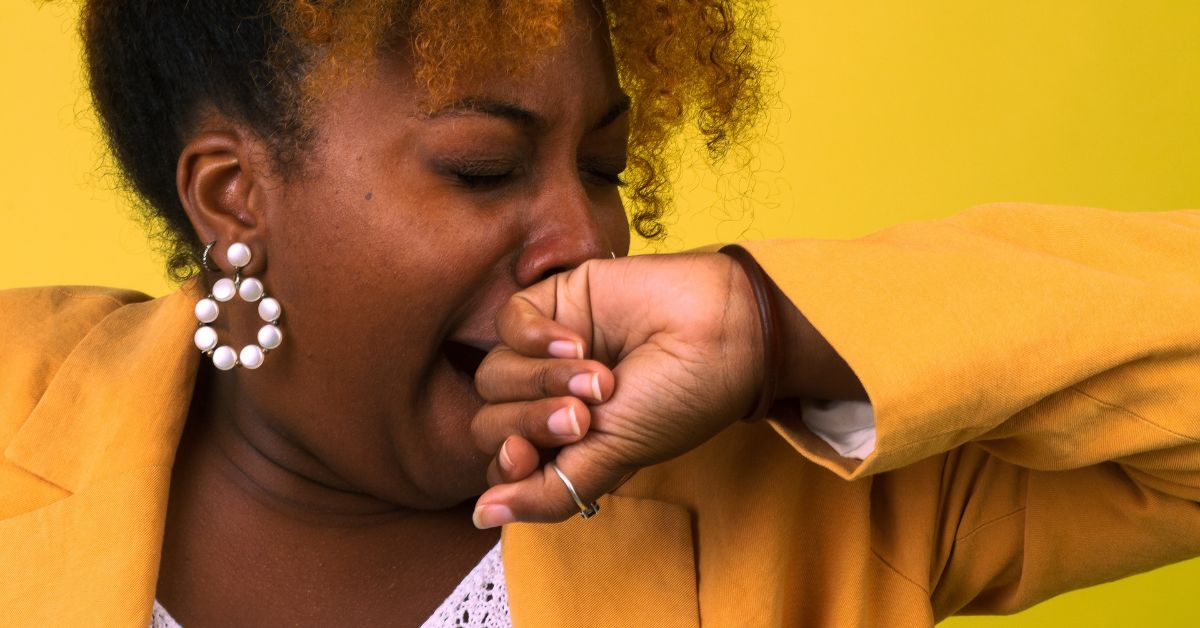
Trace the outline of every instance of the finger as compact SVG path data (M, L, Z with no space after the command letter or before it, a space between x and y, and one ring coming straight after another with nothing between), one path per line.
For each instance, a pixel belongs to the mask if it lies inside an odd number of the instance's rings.
M520 436L514 435L504 440L498 453L492 460L487 471L487 480L490 487L499 484L519 481L538 469L540 462L540 454L532 443Z
M558 522L579 514L580 510L563 481L548 463L519 481L494 486L481 494L472 517L477 528L489 528L517 521L530 522ZM589 462L579 454L580 444L564 449L554 462L570 481L586 506L614 487L629 470L609 468ZM577 455L564 455L570 452Z
M521 354L534 357L550 357L582 359L588 354L587 342L581 335L554 320L559 276L554 276L516 294L496 313L496 329L501 342Z
M610 369L601 363L589 360L533 358L518 354L505 345L499 345L489 352L475 373L475 388L483 399L490 402L529 400L558 396L571 395L589 402L600 403L609 398L615 388L615 379Z
M488 455L497 453L505 439L512 435L518 435L531 442L535 447L544 448L558 447L578 441L586 432L590 425L591 415L587 406L574 397L555 397L535 401L486 404L476 414L470 427L477 448Z

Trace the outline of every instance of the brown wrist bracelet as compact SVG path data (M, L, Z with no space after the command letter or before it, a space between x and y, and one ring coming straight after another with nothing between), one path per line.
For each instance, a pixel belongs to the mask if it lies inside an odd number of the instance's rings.
M740 245L731 244L720 248L719 252L730 256L743 269L750 283L756 302L763 339L763 380L758 400L750 414L742 420L749 421L756 421L765 417L773 404L783 357L782 338L780 332L780 316L777 303L770 286L770 281L765 272L749 252Z

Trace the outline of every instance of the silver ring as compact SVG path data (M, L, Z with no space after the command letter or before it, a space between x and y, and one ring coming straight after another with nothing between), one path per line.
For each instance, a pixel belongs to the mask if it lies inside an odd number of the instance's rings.
M217 240L214 240L206 245L201 260L201 264L202 268L211 272L220 272L220 267L214 268L210 266L210 251L217 242Z
M567 477L554 463L548 463L562 481L580 510L580 514L583 519L587 519L597 514L599 510L599 506L597 502L592 502L586 505L579 496L570 480Z

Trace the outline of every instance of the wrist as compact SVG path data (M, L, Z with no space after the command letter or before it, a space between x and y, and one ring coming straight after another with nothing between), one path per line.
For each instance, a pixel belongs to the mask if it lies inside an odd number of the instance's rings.
M781 335L781 326L779 306L775 299L773 283L750 253L737 244L722 247L719 252L729 257L739 269L735 273L746 280L746 284L752 297L751 318L757 319L757 324L750 322L747 326L758 327L758 342L753 344L758 350L754 351L747 371L752 374L752 381L756 382L753 406L743 420L754 421L765 417L778 396L778 382L783 370L782 362L785 349Z

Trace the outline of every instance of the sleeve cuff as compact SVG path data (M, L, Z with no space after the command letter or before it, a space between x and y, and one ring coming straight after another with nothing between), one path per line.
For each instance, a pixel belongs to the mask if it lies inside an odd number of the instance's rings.
M805 426L825 442L841 457L862 460L875 450L876 436L874 409L870 402L854 400L829 401L825 400L814 400L801 403L800 408L801 420Z

